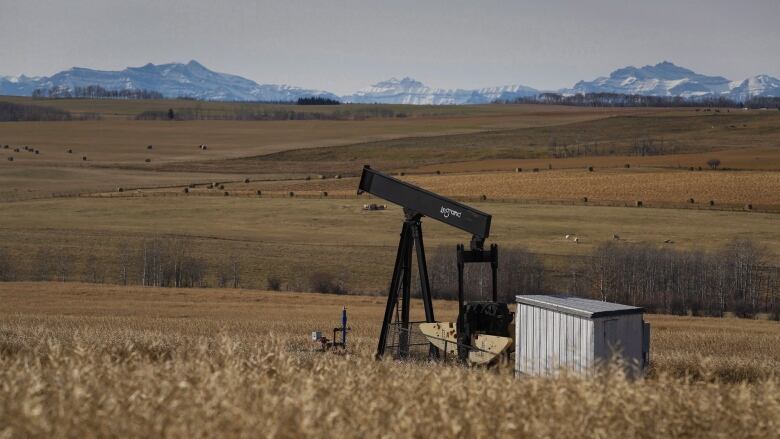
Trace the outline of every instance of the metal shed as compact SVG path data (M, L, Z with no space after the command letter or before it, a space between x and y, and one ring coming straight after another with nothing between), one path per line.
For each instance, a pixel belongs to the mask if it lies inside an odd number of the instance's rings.
M600 364L611 359L615 355L620 355L625 361L627 374L634 376L642 373L649 360L649 347L650 327L643 319L644 308L562 295L517 295L515 369L518 374L541 375L551 374L562 369L566 369L580 373L587 374Z

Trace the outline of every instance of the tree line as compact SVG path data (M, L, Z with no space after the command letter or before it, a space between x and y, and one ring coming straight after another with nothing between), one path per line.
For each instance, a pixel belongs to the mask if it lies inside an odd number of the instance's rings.
M500 100L495 102L500 103L558 105L599 107L707 107L740 108L780 108L780 97L752 97L744 101L738 101L722 97L703 96L686 98L678 96L653 96L615 93L592 93L565 95L558 93L542 93L534 96L520 97L510 100Z
M374 107L340 110L327 112L311 111L298 111L280 108L276 109L256 108L246 106L230 110L226 109L217 110L198 108L184 108L164 110L149 110L138 114L134 119L139 120L223 120L256 121L307 120L362 120L374 118L400 118L407 117L408 113L398 112L390 108L382 107Z
M164 99L163 95L157 91L142 89L122 89L110 90L97 85L89 85L87 86L76 86L72 88L61 86L52 87L47 89L35 89L32 93L32 99L125 99L129 100L144 99Z
M573 258L562 280L559 272L548 270L539 256L521 248L499 248L498 295L501 302L513 303L517 294L564 293L644 307L650 312L710 316L721 316L729 312L742 317L751 317L762 312L780 320L780 268L773 266L766 249L752 241L738 240L714 251L680 250L646 244L628 244L617 241L600 245L584 258ZM41 247L27 261L13 259L9 252L0 247L0 281L30 280L35 281L76 281L164 287L196 287L253 288L341 294L360 293L349 286L350 270L336 267L326 270L315 270L286 279L270 274L263 285L247 283L240 253L230 254L217 261L204 259L185 238L154 238L141 241L120 243L110 257L100 258L92 251L78 257L62 248ZM439 247L430 252L428 262L430 284L433 298L451 300L457 299L457 267L454 247ZM466 264L464 279L468 300L490 300L492 288L489 264ZM420 297L419 281L415 269L412 281L413 295Z
M583 266L573 268L571 275L571 290L576 293L607 301L623 303L647 308L650 312L720 316L729 311L743 317L750 317L760 313L769 313L776 319L780 319L780 268L771 265L766 248L748 240L737 240L711 253L700 250L679 250L648 245L610 242L596 247Z
M99 119L99 115L92 113L86 113L75 116L70 112L52 107L28 104L23 104L8 102L0 102L0 122L33 121L60 121L83 120L92 120Z
M342 103L337 100L323 97L319 96L315 96L311 97L302 97L297 99L296 104L299 105L339 105Z

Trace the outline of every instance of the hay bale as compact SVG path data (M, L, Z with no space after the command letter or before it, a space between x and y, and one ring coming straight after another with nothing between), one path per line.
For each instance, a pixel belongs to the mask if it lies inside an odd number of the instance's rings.
M441 172L440 170L436 170L435 172L438 176L439 174L440 176Z
M326 176L324 175L318 175L318 177L321 181L322 180L326 179Z
M548 168L549 170L553 169L552 164L548 164Z
M186 187L183 189L183 192L186 193L184 194L189 193L189 189L190 188Z
M5 145L4 144L3 149L9 149L9 145Z
M714 206L715 205L715 201L714 200L710 200L709 203L710 206Z
M82 161L87 161L87 156L83 156L82 159Z
M74 153L73 152L73 150L69 148L68 150L67 148L67 153L70 154Z
M151 159L150 158L146 158L145 161L146 163L150 163L151 161Z
M39 155L40 153L40 151L36 149L34 152L34 154Z
M484 201L487 200L487 196L483 194L483 195L480 196L480 200Z
M122 193L124 190L122 187L118 187L117 189L117 193L118 192Z
M593 172L594 170L593 166L590 166L587 168L588 172Z
M690 171L694 171L696 169L694 167L690 167L689 169Z
M628 168L626 169L630 168L630 164L626 163L628 164L624 164L624 168Z
M582 197L582 202L587 203L588 201L588 197Z
M643 202L641 200L637 200L635 204L636 207L643 207Z
M196 186L196 185L191 183L191 184L188 185L188 188L195 188Z
M12 161L10 162L14 161L14 157L10 156L9 158L8 156L8 161Z
M224 191L224 196L229 196L229 192L228 191Z
M311 179L311 177L307 175L305 178L306 181L310 181Z
M328 196L328 192L326 191L322 191L321 194L322 197L326 197Z
M405 176L405 172L400 172L399 175L401 176Z
M214 188L214 184L213 183L209 183L206 187L208 188L206 189L210 189Z
M251 181L250 180L249 178L245 178L244 181L245 184L247 184Z
M151 145L147 145L147 150L149 150L153 149L153 145L149 144Z
M515 171L516 173L520 173L522 172L522 168L518 167L516 169L515 167Z
M535 173L539 172L539 168L533 168L533 172Z
M293 191L290 191L289 193L289 197L294 197L295 195Z
M260 196L262 195L262 191L261 190L257 190L256 193L256 195Z
M220 190L224 190L225 188L223 184L220 184L219 187Z
M15 148L14 151L14 152L18 152L16 153L20 152L20 149L19 148Z
M333 178L337 179L341 179L343 177L339 174L338 174Z
M752 210L753 208L752 204L746 204L745 206L745 210Z

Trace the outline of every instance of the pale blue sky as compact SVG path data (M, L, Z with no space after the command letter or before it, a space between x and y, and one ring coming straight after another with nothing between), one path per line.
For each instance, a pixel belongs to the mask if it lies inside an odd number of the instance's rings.
M722 75L734 80L761 73L780 77L780 0L727 1L723 0L546 0L537 2L504 0L380 1L364 0L294 1L112 0L0 0L0 75L46 75L74 66L108 69L196 59L211 69L241 75L262 83L284 83L347 93L391 76L411 76L431 86L446 88L467 88L518 83L544 89L567 87L581 79L593 79L625 65L646 65L668 60L702 73Z

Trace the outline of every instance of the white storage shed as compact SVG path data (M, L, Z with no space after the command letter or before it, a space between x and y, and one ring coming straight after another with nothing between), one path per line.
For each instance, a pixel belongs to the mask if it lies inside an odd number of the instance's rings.
M632 376L640 375L649 362L649 347L650 327L643 319L643 308L563 295L520 295L515 297L517 302L515 344L515 369L518 374L539 375L551 374L562 369L587 374L601 363L608 361L615 355L621 355L626 365L626 372Z

